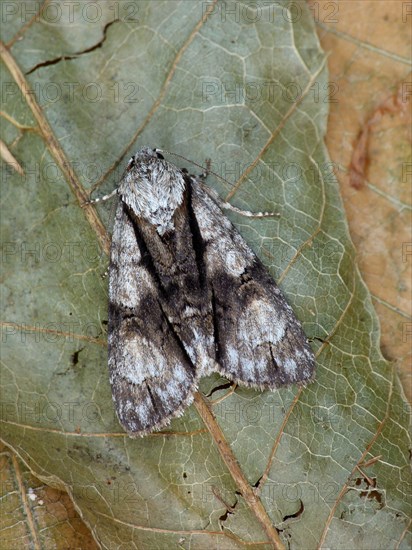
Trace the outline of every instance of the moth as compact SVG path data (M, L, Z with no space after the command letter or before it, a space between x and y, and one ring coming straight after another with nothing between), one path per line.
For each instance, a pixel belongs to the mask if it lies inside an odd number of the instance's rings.
M202 181L164 159L161 150L144 147L131 158L118 188L112 193L93 202L106 199L117 193L120 197L113 229L109 273L108 359L112 394L119 421L130 436L143 435L166 426L172 418L180 415L191 402L200 378L215 371L237 384L264 390L271 390L295 383L306 384L314 378L315 359L300 323L267 270L224 214L222 208L228 206Z

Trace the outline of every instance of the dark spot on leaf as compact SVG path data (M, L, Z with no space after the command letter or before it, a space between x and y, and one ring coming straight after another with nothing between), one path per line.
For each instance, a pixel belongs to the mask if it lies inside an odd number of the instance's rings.
M221 384L211 389L209 393L208 392L207 397L211 397L215 392L231 388L233 386L233 382L228 381L226 382Z
M292 518L297 518L302 515L302 514L304 510L304 505L302 500L300 499L299 498L300 504L300 506L298 510L294 513L283 517L283 521L285 521Z
M385 504L383 501L382 497L382 493L378 490L372 490L370 491L364 491L360 492L360 496L361 498L365 498L369 500L374 500L379 504L378 509L382 509L383 508Z
M367 489L370 487L375 488L377 484L377 482L376 478L370 478L362 477L358 477L357 479L356 477L355 484L357 486L359 486L363 484ZM368 481L372 481L372 484Z
M226 521L229 514L231 514L233 513L228 510L226 510L226 512L219 517L219 521Z
M41 67L45 67L56 64L62 61L68 61L77 59L81 55L86 54L92 52L97 49L101 48L106 39L107 33L107 29L113 24L119 20L115 20L108 22L105 26L103 30L103 36L99 42L88 48L82 50L71 55L64 55L48 60L42 62L37 64L24 74L30 74L34 72Z
M81 348L72 354L71 359L72 366L76 366L78 364L79 360L79 355L82 350L83 352L84 347L82 348Z
M263 476L260 476L256 482L252 485L254 488L258 488L260 482Z
M318 341L322 343L329 343L324 339L319 337L313 336L315 337L309 337L308 340L311 341Z

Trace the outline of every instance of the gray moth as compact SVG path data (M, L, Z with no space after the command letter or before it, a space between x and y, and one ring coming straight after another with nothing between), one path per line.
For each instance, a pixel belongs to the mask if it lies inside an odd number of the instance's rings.
M112 193L95 201L107 199L117 193L120 197L113 229L109 273L108 361L113 399L120 422L130 436L144 435L167 425L172 418L180 415L191 402L200 378L215 371L240 385L266 390L296 383L304 384L313 380L315 368L314 356L299 322L269 273L222 211L227 206L200 178L196 178L165 160L160 150L145 147L131 158L118 188Z

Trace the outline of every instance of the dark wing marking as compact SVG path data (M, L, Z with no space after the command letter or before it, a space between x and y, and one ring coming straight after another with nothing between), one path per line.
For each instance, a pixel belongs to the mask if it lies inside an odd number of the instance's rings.
M299 322L271 276L212 198L194 181L192 185L192 207L203 243L203 255L214 313L214 337L217 349L216 356L220 373L238 383L256 387L273 389L283 385L309 381L314 377L315 359Z

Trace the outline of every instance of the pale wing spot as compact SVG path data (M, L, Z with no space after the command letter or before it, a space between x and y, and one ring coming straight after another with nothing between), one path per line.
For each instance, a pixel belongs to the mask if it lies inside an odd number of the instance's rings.
M256 370L260 371L261 370L266 369L266 362L264 362L259 358L254 357L253 361L246 360L242 360L241 367L246 379L251 381L255 379Z
M226 254L225 262L226 262L227 271L232 275L236 277L240 276L244 272L248 265L248 263L243 256L234 250L229 250ZM224 250L221 252L224 253Z
M234 367L238 366L239 362L239 357L238 350L232 346L229 345L227 348L227 355L229 362L229 366Z
M173 376L177 382L181 383L182 384L187 384L188 376L187 372L183 367L181 364L176 364L175 368L173 370Z
M198 315L198 309L188 305L184 307L183 313L183 317L185 318L192 317Z
M114 284L116 285L111 284L109 291L110 299L115 303L120 304L131 309L135 309L138 308L143 288L145 293L154 294L156 290L151 277L147 270L141 267L141 266L137 268L131 264L126 264L122 269L122 285Z
M308 359L310 360L312 357L311 352L307 349L305 348L301 351L297 350L295 351L295 355L300 365L300 368L302 372L303 372L305 377L310 377L310 369L307 367L308 363Z
M118 374L133 384L138 385L142 384L145 379L154 378L158 377L160 372L165 371L168 367L168 360L160 350L150 342L144 338L137 337L132 339L125 339L121 351L121 358L118 362ZM130 368L131 365L135 365L133 369Z
M153 404L148 392L143 400L143 395L141 392L139 402L135 406L135 410L141 424L146 425L150 424L151 418L151 411L153 411Z
M117 401L116 403L119 417L126 420L130 431L138 430L140 424L147 424L150 419L150 410L153 408L148 395L145 399L140 393L138 401L132 401L128 399L124 401ZM139 421L139 425L133 420L137 414Z
M193 365L195 365L200 374L209 370L211 366L211 359L208 354L207 350L213 348L214 341L212 336L208 336L203 333L198 331L194 325L192 328L192 338L190 344L183 343L185 350L189 357Z
M285 335L286 325L286 320L275 310L273 305L263 300L254 300L245 311L239 321L239 340L243 342L250 342L250 346L253 348L260 344L267 342L271 342L275 345L279 343Z
M298 372L298 368L296 363L294 359L290 358L286 358L283 362L282 366L285 371L292 379L296 379L297 377Z

